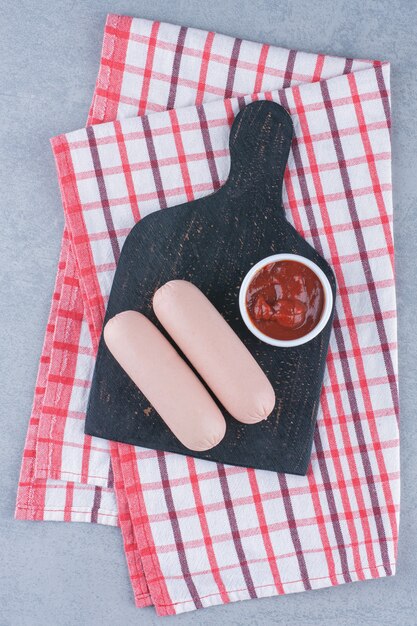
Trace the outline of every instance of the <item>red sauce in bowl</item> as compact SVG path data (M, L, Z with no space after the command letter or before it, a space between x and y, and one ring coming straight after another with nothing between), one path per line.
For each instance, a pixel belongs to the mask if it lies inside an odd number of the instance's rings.
M246 307L251 321L260 332L274 339L285 340L297 339L309 333L319 322L323 311L325 300L324 290L321 282L313 270L303 264L296 261L278 261L269 264L258 271L249 284L246 294Z

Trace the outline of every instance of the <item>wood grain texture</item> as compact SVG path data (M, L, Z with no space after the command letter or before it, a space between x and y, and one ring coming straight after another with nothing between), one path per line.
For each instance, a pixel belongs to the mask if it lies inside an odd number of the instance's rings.
M276 405L268 420L254 425L245 425L236 421L221 407L227 422L227 431L222 443L207 452L191 452L176 439L153 408L116 362L101 339L88 406L85 431L90 435L155 449L170 451L229 464L303 475L307 472L320 397L333 313L323 332L307 344L294 348L276 348L261 342L248 331L240 316L238 304L239 287L247 271L262 258L282 252L299 254L314 261L328 277L335 297L336 289L334 275L328 263L303 239L286 219L282 205L282 183L293 134L291 118L283 108L272 102L263 101L249 104L236 118L230 134L231 168L228 180L221 189L207 197L148 215L133 228L124 245L118 265L107 309L105 321L124 310L131 309L142 312L164 332L153 313L152 298L155 290L171 279L184 279L192 282L209 298L249 349L273 385L276 395Z

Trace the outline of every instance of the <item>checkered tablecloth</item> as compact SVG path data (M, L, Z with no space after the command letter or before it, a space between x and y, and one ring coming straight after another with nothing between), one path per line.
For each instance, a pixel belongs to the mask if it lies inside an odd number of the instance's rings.
M19 484L16 517L120 524L137 606L154 605L159 615L171 614L235 600L267 596L390 575L395 571L399 508L399 463L396 312L393 258L389 77L389 64L296 52L183 27L111 15L107 20L99 74L86 128L52 139L66 220L54 295L45 338ZM333 265L338 285L336 311L309 473L301 477L222 465L189 457L108 442L84 435L83 423L104 313L121 247L132 226L148 213L200 197L218 189L227 177L229 166L228 134L235 115L245 104L257 99L271 99L283 105L291 114L296 131L284 183L284 204L289 221Z

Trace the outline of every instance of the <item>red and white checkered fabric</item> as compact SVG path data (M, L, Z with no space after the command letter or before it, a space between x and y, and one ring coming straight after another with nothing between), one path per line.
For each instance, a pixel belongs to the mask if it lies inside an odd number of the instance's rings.
M392 226L389 65L290 51L169 24L109 15L107 22L99 75L86 129L58 137L53 143L67 224L24 456L16 515L25 519L55 519L118 523L113 484L137 606L154 604L159 614L171 614L235 600L292 592L392 574L395 570L399 507L399 464L396 318ZM120 250L131 227L144 215L212 192L224 182L229 168L228 133L236 112L246 103L259 98L274 99L290 111L296 129L285 180L284 203L289 221L332 263L338 283L336 311L310 469L306 478L227 466L182 456L103 441L83 435L83 420L105 308Z

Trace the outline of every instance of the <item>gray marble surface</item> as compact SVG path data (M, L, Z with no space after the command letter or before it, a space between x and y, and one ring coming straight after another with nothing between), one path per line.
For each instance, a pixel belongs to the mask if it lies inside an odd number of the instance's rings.
M81 524L15 522L13 516L17 479L58 256L63 220L49 137L84 126L94 85L106 12L123 13L205 28L279 45L356 57L387 59L392 61L395 228L399 315L402 464L402 498L398 574L391 578L276 598L237 603L166 619L173 624L194 625L222 623L228 626L281 624L346 626L351 625L417 625L417 556L416 507L417 449L415 333L417 280L415 245L417 239L416 136L417 115L416 58L417 0L303 0L218 0L202 1L126 0L0 0L0 135L0 238L0 333L1 337L0 416L0 626L130 625L162 623L151 608L138 611L134 606L119 529Z

